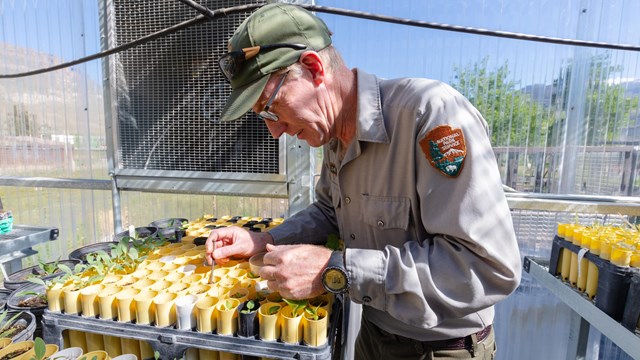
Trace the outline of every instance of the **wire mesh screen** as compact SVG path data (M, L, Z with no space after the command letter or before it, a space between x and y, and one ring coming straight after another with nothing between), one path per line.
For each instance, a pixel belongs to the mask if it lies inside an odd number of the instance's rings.
M123 52L116 56L116 87L118 133L121 168L128 169L169 170L279 174L279 142L270 136L264 124L251 113L238 121L229 123L216 122L231 90L217 68L218 55L227 52L227 42L235 29L249 13L242 13L196 25ZM197 11L176 0L141 1L113 0L114 45L118 46L198 16ZM198 1L211 10L265 1L208 1Z

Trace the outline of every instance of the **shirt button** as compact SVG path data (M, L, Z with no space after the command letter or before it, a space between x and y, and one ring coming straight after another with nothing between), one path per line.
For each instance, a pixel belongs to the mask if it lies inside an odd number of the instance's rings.
M355 239L355 234L351 233L350 236L351 239Z
M384 227L384 222L382 220L378 220L377 222L377 226L381 228Z
M351 200L350 197L346 197L345 200L346 203L349 204L350 204Z
M372 301L370 300L372 300L370 296L365 296L362 298L363 302L368 303Z

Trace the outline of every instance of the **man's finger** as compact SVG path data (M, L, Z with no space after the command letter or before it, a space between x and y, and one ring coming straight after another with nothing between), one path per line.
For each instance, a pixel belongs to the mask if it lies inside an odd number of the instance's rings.
M215 243L217 241L218 237L216 231L211 231L213 232L210 232L209 236L205 244L206 258L208 266L209 265L211 265L213 261L213 253L216 247L217 247Z

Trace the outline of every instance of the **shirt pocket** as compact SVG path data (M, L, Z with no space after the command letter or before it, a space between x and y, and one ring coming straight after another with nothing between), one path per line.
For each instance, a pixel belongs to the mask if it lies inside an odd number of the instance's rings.
M410 199L406 197L372 196L373 195L362 194L362 202L361 221L379 230L394 229L400 229L405 231L408 229L410 217Z

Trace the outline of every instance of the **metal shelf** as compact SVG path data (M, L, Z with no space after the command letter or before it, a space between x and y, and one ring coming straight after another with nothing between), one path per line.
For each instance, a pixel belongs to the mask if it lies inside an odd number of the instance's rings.
M8 273L12 273L21 269L21 263L20 259L38 253L30 248L38 244L58 239L59 232L57 228L20 225L14 225L12 231L6 234L0 235L0 269L6 279Z
M523 269L566 304L578 315L598 330L629 355L635 359L640 359L640 337L624 327L605 313L599 309L588 299L580 293L562 282L548 272L548 262L547 260L524 257ZM580 354L584 355L584 348L580 349L581 346L586 348L586 336L588 336L588 328L585 332L582 328L579 332L580 336L576 344L577 346L576 354Z

